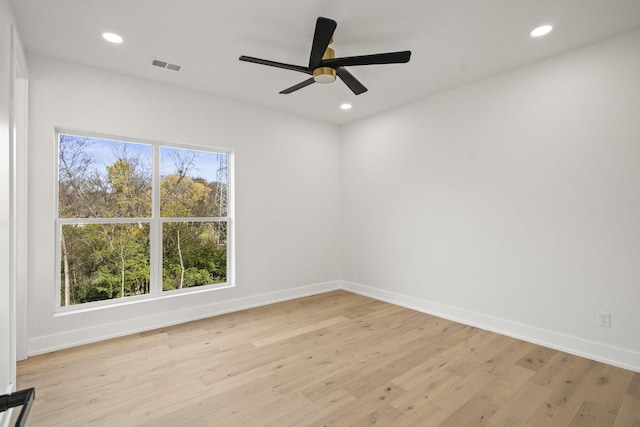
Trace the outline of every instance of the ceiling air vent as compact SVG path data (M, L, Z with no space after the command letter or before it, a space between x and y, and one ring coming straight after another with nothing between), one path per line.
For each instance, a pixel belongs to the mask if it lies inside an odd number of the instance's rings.
M152 59L152 65L162 68L164 68L175 71L179 71L182 67L179 65L170 63L166 61L159 59Z

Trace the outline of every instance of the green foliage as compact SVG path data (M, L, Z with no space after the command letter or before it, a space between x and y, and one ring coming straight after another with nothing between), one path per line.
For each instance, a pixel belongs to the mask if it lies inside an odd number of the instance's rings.
M87 224L85 225L63 225L62 232L66 243L70 286L70 304L74 304L143 294L149 291L150 258L149 253L149 224ZM63 284L65 272L64 261L61 270ZM61 300L64 305L64 287L61 293Z
M219 225L222 223L210 222L180 222L178 223L165 223L163 229L163 290L171 290L222 282L226 281L226 230Z
M152 227L163 226L162 289L169 290L226 282L227 235L226 222L208 221L189 221L189 218L206 218L226 215L226 184L214 182L190 175L196 151L185 151L193 157L185 158L176 156L175 171L159 179L161 216L173 218L169 223L154 222L151 217L151 196L152 182L150 160L138 152L129 150L126 142L114 146L114 162L100 168L91 139L62 135L60 140L59 195L59 217L64 218L133 218L127 223L63 224L61 230L61 305L76 304L145 294L149 293L151 268L150 238Z

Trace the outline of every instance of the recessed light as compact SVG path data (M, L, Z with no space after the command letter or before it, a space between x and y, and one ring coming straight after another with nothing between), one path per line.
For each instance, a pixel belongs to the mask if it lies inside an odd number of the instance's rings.
M115 44L120 44L123 42L123 38L119 35L114 33L106 32L102 34L103 38L108 41Z
M344 103L340 105L340 108L343 110L350 110L352 108L352 104L346 103Z
M536 28L531 31L530 34L531 37L540 37L544 36L548 34L552 31L553 27L552 25L543 25Z

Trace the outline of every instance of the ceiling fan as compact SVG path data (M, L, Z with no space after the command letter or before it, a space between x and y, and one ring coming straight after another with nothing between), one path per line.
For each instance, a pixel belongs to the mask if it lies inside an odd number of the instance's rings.
M334 50L328 46L333 42L333 34L337 26L336 21L323 17L318 17L316 24L308 66L301 66L288 64L252 57L241 55L238 60L290 70L312 75L312 77L280 92L280 94L288 94L314 83L330 83L336 80L336 74L355 95L367 92L367 88L350 73L345 67L366 65L404 63L410 61L411 51L405 51L336 58Z

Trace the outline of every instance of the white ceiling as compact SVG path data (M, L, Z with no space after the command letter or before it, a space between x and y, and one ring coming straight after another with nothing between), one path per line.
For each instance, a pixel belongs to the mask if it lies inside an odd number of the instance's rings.
M397 0L228 0L12 0L22 41L28 53L49 56L271 108L340 125L452 88L624 32L640 27L640 0ZM277 92L309 78L305 74L238 61L242 55L307 66L315 22L319 15L338 21L333 47L338 57L411 49L412 57L408 64L349 67L351 71L370 91L355 97L340 80L328 85L315 84L289 95L282 95ZM544 39L531 39L528 32L542 23L552 23L556 29ZM159 58L183 66L179 73L150 65L152 58ZM111 45L100 37L105 30L117 33L125 38L123 45ZM353 109L345 112L338 108L343 101L353 103Z

